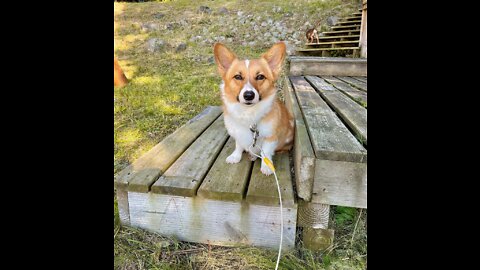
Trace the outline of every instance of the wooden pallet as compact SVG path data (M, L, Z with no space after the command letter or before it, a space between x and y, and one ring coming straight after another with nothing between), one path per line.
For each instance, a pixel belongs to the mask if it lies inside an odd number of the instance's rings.
M234 140L229 137L224 125L221 108L213 106L206 109L159 143L133 163L117 174L114 180L120 217L122 224L141 228L186 241L226 246L249 245L277 249L279 244L280 221L278 196L274 177L260 174L260 160L251 163L244 152L241 163L228 165L224 160L235 149ZM281 188L283 208L283 249L292 249L295 245L297 227L302 227L302 238L305 247L316 250L326 248L332 244L334 231L329 228L330 205L366 208L366 192L367 132L366 125L367 91L367 77L362 75L348 76L341 75L299 76L284 77L283 92L287 108L295 118L295 137L291 164L289 153L276 154L273 158ZM354 74L359 73L343 65L351 66L363 59L332 59L339 68L334 70L346 70ZM294 180L297 194L293 193ZM295 178L291 178L292 166ZM292 60L291 68L296 65Z
M278 249L280 237L280 212L276 185L273 175L267 177L260 172L260 159L253 162L249 161L245 152L240 164L226 164L225 159L234 149L234 141L226 132L220 107L209 107L169 136L136 161L115 176L115 182L120 216L122 223L166 235L176 237L180 240L226 246L249 245ZM297 204L294 198L288 153L274 155L273 160L281 186L284 218L283 248L288 250L294 247L295 243L297 212Z

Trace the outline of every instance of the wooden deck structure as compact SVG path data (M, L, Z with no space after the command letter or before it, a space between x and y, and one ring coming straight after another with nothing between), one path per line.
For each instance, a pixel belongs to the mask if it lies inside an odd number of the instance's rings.
M362 7L356 12L352 13L349 17L341 18L337 24L331 27L330 31L324 32L322 34L319 38L319 42L311 43L305 43L303 48L295 49L299 54L306 55L320 55L323 57L331 56L331 52L336 52L351 53L353 58L359 58L357 57L367 58L367 0L362 0Z
M260 174L260 160L249 161L245 152L239 164L226 164L225 159L234 150L234 140L230 138L224 126L221 108L212 106L206 109L155 146L149 151L116 175L114 180L121 223L175 237L181 240L227 246L250 245L277 249L279 244L280 224L280 213L277 190L274 177ZM290 57L290 69L284 79L283 94L287 108L295 117L295 145L290 153L276 154L273 159L281 187L283 207L284 239L282 249L293 249L299 234L305 247L316 250L327 248L333 241L334 231L329 227L330 205L337 205L367 209L367 82L366 59L310 57Z
M225 160L235 147L234 141L226 132L220 107L209 107L166 138L138 160L116 175L115 182L120 215L122 223L175 237L181 240L228 246L244 244L278 249L280 229L280 214L278 196L274 178L263 175L260 171L260 160L251 163L245 153L240 164L227 164ZM295 200L290 172L289 154L274 155L273 159L282 189L282 198L284 218L284 237L283 248L290 249L295 246L297 211L297 204Z

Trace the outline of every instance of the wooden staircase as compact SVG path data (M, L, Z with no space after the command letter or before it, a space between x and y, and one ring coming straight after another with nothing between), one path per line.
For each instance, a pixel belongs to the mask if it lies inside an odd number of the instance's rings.
M298 48L296 51L304 55L320 55L324 57L333 56L344 56L351 53L353 57L359 57L359 52L360 48L359 43L362 14L362 10L360 8L359 11L351 14L351 16L343 18L334 26L331 27L331 31L323 32L323 36L319 36L319 43L305 43L305 48Z

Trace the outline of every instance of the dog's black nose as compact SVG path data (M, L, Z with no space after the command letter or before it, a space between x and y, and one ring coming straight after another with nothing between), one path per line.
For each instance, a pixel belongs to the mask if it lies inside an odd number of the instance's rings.
M252 91L248 91L244 92L244 96L243 94L245 100L250 101L254 99L255 97L255 93Z

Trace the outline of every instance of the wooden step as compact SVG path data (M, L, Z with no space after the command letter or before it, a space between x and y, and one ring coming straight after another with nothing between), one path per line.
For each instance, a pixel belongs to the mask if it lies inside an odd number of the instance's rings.
M341 50L359 50L359 47L338 47L334 48L302 48L296 49L296 51L301 52L307 52L324 51Z
M311 43L305 43L305 46L319 47L326 46L334 48L338 48L347 45L346 47L357 46L358 46L359 42L359 40L352 40L348 41L335 41L329 42Z
M346 35L353 34L360 34L360 30L359 29L357 30L347 30L331 31L323 32L324 35L330 36L334 36L348 34Z
M347 17L340 19L340 21L347 21L358 20L362 17L356 16L351 16Z
M361 16L362 14L362 12L356 12L351 14L353 16Z
M340 36L325 36L319 37L319 40L324 40L339 39L355 39L353 38L357 39L361 36L359 35L342 35ZM341 41L343 40L339 40Z
M330 57L295 56L290 56L289 59L290 64L289 75L297 76L304 75L328 75L351 76L367 76L367 59L363 58Z
M333 30L337 30L354 29L360 29L360 25L345 25L341 26L332 26L331 29Z
M336 24L338 25L361 25L361 20L353 20L349 21L341 21Z

